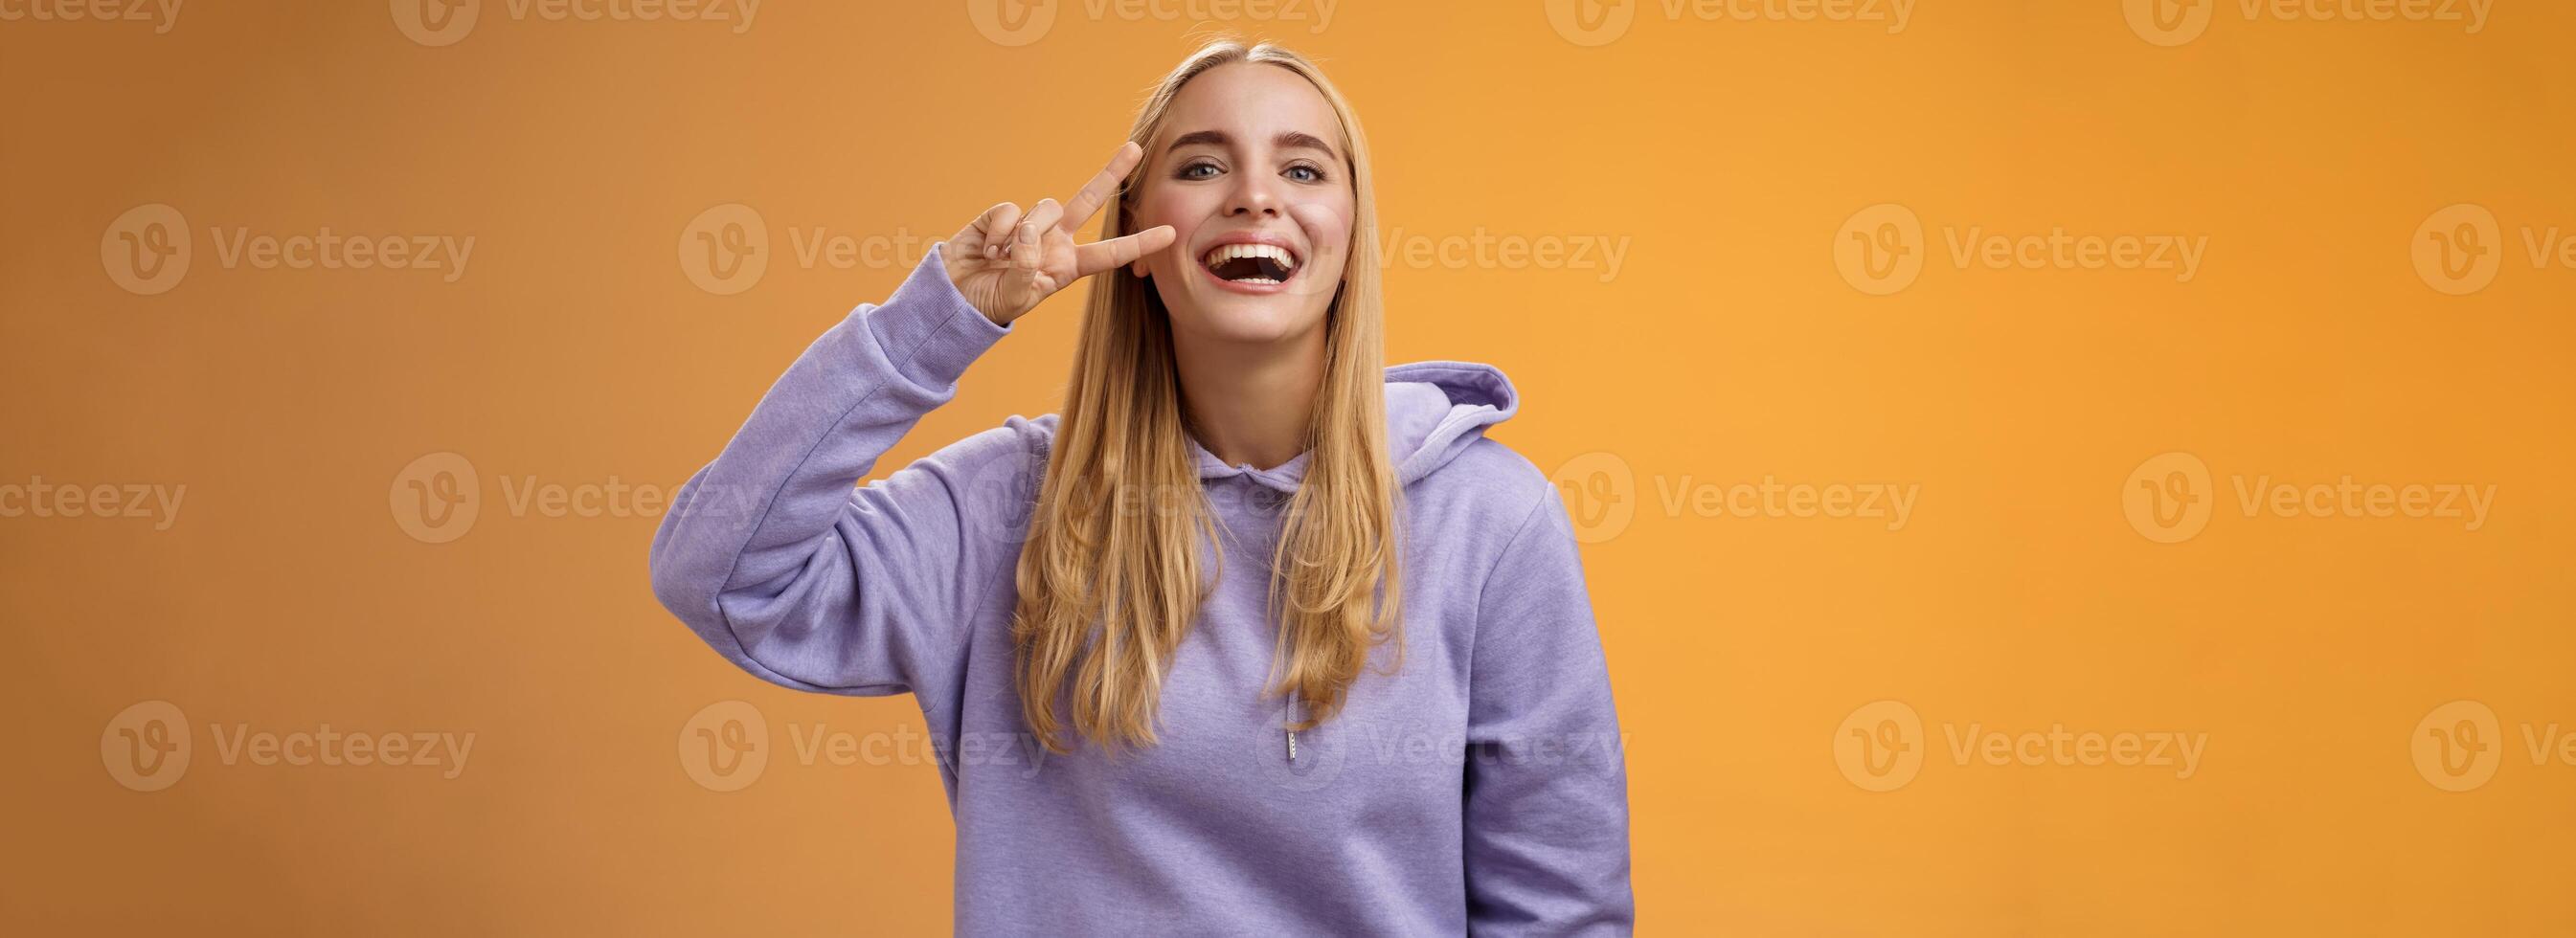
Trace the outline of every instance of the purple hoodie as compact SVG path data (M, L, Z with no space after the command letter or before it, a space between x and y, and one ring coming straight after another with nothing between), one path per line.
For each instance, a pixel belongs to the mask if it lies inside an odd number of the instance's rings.
M652 582L661 601L734 665L786 688L847 695L915 694L933 739L957 831L955 930L971 935L1155 933L1205 935L1625 934L1633 930L1624 755L1604 659L1566 510L1546 475L1483 432L1516 412L1515 393L1500 371L1477 363L1425 362L1387 369L1388 438L1403 488L1403 671L1384 675L1393 647L1381 646L1332 721L1288 739L1294 701L1263 697L1276 635L1263 613L1283 501L1299 484L1305 456L1271 469L1226 465L1192 442L1225 540L1222 576L1165 673L1156 745L1115 758L1070 732L1071 755L1046 755L1025 728L1014 676L1015 567L1056 419L1013 417L854 491L876 461L926 413L946 401L975 357L1011 331L980 314L954 289L935 250L883 306L863 306L819 338L778 380L727 447L680 492L651 549Z

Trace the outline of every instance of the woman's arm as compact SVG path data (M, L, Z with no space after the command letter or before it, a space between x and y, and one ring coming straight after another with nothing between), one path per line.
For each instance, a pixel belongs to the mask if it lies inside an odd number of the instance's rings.
M817 340L779 380L719 457L682 487L652 546L652 577L657 597L720 654L761 678L803 690L863 695L954 689L967 624L990 583L1016 559L1045 430L1024 420L965 439L854 493L851 486L926 413L953 397L957 377L1021 315L1077 279L1127 264L1173 242L1169 226L1085 245L1074 236L1115 193L1142 153L1129 142L1066 205L1043 199L1025 213L1014 203L996 204L931 252L884 306L863 306Z
M973 517L969 486L1030 457L1039 432L1024 421L967 438L859 490L852 487L921 417L953 396L956 381L972 361L1009 331L973 308L952 284L936 247L884 305L864 305L813 343L774 385L721 454L685 484L659 530L650 553L654 588L661 601L719 653L756 676L796 689L879 696L913 690L957 659L973 598L1016 548L1011 539L978 535L1001 521Z
M1550 485L1503 551L1484 588L1472 653L1464 829L1469 931L1474 934L1623 935L1633 931L1624 745L1576 545L1562 500Z

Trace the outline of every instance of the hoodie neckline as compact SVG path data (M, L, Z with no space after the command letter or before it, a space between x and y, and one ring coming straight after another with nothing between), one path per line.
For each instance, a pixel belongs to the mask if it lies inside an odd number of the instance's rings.
M1388 442L1400 486L1410 484L1445 465L1483 435L1486 428L1509 419L1518 412L1517 392L1502 371L1486 364L1443 360L1401 364L1385 369ZM1209 451L1194 435L1184 433L1202 481L1238 477L1281 493L1295 493L1313 453L1310 448L1278 466L1264 469L1246 464L1229 464Z
M1198 478L1207 480L1241 476L1270 488L1284 492L1294 492L1301 482L1304 470L1312 454L1311 449L1302 452L1279 466L1263 469L1254 467L1247 463L1229 464L1204 447L1193 434L1185 434L1199 470Z

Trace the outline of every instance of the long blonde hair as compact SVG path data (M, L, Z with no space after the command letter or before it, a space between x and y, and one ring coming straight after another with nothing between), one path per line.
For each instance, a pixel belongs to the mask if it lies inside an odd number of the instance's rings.
M1223 564L1217 526L1187 438L1170 316L1148 280L1123 267L1094 277L1065 401L1017 570L1019 601L1013 620L1024 718L1050 751L1064 754L1057 700L1070 683L1071 723L1080 734L1109 749L1156 744L1155 719L1164 673ZM1386 439L1381 286L1369 151L1349 103L1310 61L1282 47L1220 40L1201 47L1164 78L1140 111L1129 137L1149 152L1176 95L1187 82L1219 65L1254 63L1286 69L1312 83L1339 116L1355 199L1353 233L1338 292L1327 312L1324 373L1309 430L1309 454L1301 485L1286 507L1266 604L1278 626L1269 694L1292 694L1305 705L1305 717L1285 728L1307 730L1337 715L1375 645L1393 639L1402 666L1396 525L1400 498ZM1130 234L1141 167L1127 178L1108 210L1102 238Z

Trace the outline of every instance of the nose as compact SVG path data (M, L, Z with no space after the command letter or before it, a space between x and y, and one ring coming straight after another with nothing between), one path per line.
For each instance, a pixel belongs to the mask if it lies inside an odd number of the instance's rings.
M1285 217L1286 207L1275 190L1276 179L1259 173L1242 173L1235 176L1239 181L1228 195L1226 210L1227 216L1269 219Z

